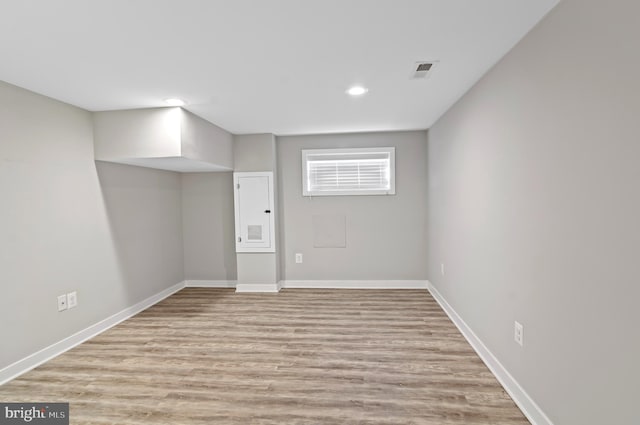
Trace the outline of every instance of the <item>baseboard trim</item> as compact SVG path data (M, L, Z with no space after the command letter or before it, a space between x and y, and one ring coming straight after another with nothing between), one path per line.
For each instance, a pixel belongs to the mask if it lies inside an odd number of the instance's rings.
M236 292L277 293L280 288L352 289L427 289L501 384L530 422L534 425L553 425L553 423L542 410L457 313L446 300L429 281L415 280L287 280L272 284L255 284L239 283L235 281L187 280L170 287L74 334L18 361L0 370L0 385L4 384L126 320L186 287L236 288Z
M43 349L24 358L0 370L0 386L69 350L90 339L172 295L185 287L185 282L180 282L117 313Z
M236 283L236 293L278 293L281 286L277 283Z
M544 412L486 346L446 300L428 280L428 289L432 296L445 312L486 365L530 422L534 425L554 425Z
M234 280L185 280L185 287L193 287L214 288L235 288L238 282Z
M326 289L428 289L428 281L424 280L285 280L281 282L282 288L294 288L298 289L303 288Z

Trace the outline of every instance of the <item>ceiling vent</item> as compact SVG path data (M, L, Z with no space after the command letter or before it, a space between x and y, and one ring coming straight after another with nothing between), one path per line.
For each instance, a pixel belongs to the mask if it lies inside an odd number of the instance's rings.
M434 68L437 63L436 61L425 61L421 62L416 62L413 67L410 78L415 79L424 79L430 76Z

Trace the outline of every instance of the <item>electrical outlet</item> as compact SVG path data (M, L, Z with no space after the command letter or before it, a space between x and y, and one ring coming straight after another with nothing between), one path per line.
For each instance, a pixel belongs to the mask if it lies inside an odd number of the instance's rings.
M78 303L77 298L77 293L75 290L74 292L68 293L67 296L67 308L70 309L76 307Z
M523 346L523 325L516 321L515 320L514 333L514 338L515 342L519 344L521 346Z
M58 296L57 300L58 302L58 312L63 311L67 309L67 295L66 294Z
M299 264L299 263L303 263L303 254L301 253L296 253L295 256L295 262Z
M442 276L445 276L445 267L443 263L441 263L441 272Z

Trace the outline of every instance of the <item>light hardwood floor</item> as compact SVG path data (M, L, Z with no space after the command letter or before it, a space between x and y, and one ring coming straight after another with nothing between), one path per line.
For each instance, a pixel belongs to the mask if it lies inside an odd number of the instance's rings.
M237 294L231 289L187 288L123 323L5 385L0 388L0 401L70 401L71 424L332 424L409 425L482 424L511 425L529 423L426 290L284 290L278 294Z

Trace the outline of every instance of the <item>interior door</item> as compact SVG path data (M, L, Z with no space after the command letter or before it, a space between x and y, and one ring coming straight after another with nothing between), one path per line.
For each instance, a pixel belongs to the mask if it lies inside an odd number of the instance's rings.
M234 173L236 220L236 252L256 252L269 251L273 246L273 227L274 223L273 216L273 180L272 173Z

